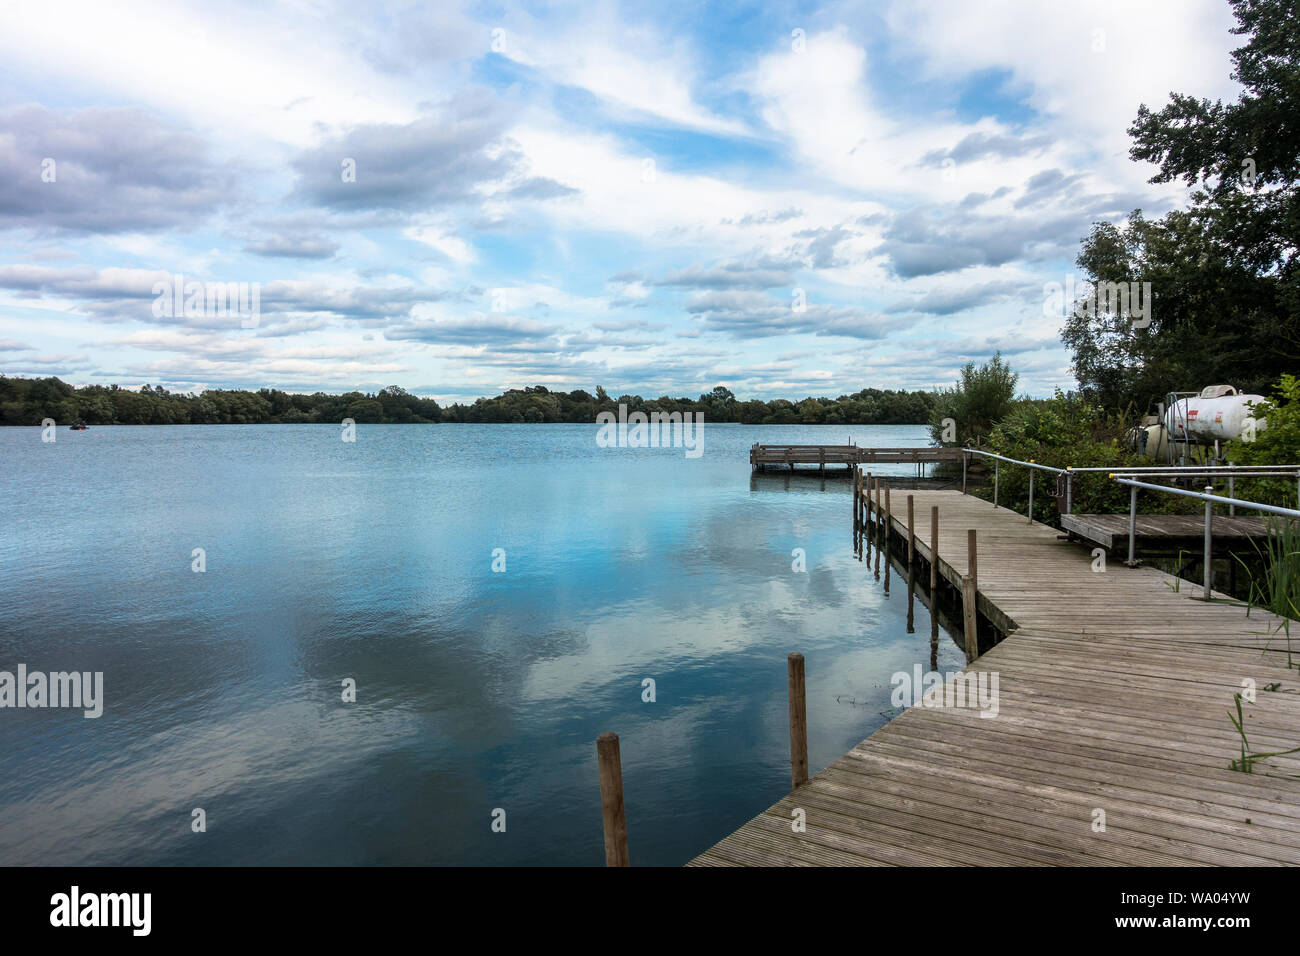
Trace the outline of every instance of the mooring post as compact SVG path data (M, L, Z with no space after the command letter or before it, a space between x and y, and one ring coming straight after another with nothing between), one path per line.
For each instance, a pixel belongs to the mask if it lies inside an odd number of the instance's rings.
M1204 600L1209 601L1211 598L1213 569L1212 562L1212 512L1213 502L1208 499L1205 503L1204 552ZM1207 484L1204 490L1207 495L1213 494L1213 486Z
M907 499L908 552L908 563L909 573L913 565L915 546L914 517L914 496L908 494Z
M867 531L868 527L868 503L864 495L864 491L866 487L866 477L862 470L860 465L855 465L858 471L858 478L855 496L858 507L858 555L859 561L863 561L863 555L868 543Z
M860 465L855 464L856 476L856 481L854 494L857 511L857 535L858 557L861 562L865 545L866 515L866 504L863 498L864 476Z
M891 569L891 563L889 559L889 549L891 545L892 521L892 511L890 497L891 483L887 482L885 488L884 541L884 547L886 551L884 562L884 590L887 595L889 591Z
M597 740L597 748L606 858L606 867L627 867L629 863L619 741L617 734L607 732L600 735Z
M965 650L968 662L975 660L978 656L977 616L975 583L969 575L964 575L962 579L964 630Z
M858 477L855 468L851 468L850 476L851 478L851 490L850 492L851 506L853 550L855 557L858 552L859 515L858 510Z
M792 776L792 789L796 789L808 781L807 725L804 656L799 653L791 653L788 657L788 684L790 745Z
M880 565L882 546L881 537L883 524L882 519L881 480L878 476L875 480L876 502L875 530L876 540L876 552L874 570L875 577L878 579L880 575Z
M931 552L929 575L930 608L932 645L937 641L938 633L937 608L938 554L938 536L939 510L937 505L931 508L930 546Z
M907 624L907 630L909 634L914 631L914 564L915 542L914 515L914 496L908 494L907 502L908 552L907 577L908 599Z
M976 529L968 529L968 574L971 579L978 593L977 556L977 534Z
M871 539L873 531L872 522L872 473L867 473L865 479L865 487L866 493L864 503L864 518L865 524L863 536L866 559L869 564L871 557Z

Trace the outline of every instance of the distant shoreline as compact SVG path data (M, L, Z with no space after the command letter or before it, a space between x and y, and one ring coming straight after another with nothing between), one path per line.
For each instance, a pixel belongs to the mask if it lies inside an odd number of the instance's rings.
M87 430L120 427L201 427L309 425L325 427L337 427L342 423L322 421L300 422L267 421L263 422L195 422L173 423L125 423L119 422L92 424L86 426ZM714 421L705 419L704 424L720 426L785 428L792 427L846 428L867 427L912 427L927 426L929 422L905 422L769 423L753 423L730 421ZM391 425L444 427L462 425L501 425L525 427L589 425L593 427L600 427L597 422L508 422L482 421L394 422L354 422L359 425ZM0 428L43 428L43 424L0 423ZM55 421L55 427L66 430L74 423Z
M348 418L356 424L595 424L598 414L625 408L630 412L692 413L707 422L752 425L928 425L940 392L867 389L833 398L739 400L723 385L695 398L666 396L650 399L634 395L611 396L599 385L594 394L581 389L565 392L537 386L509 390L498 396L443 407L433 398L417 396L396 385L371 393L291 393L276 389L241 390L211 389L198 393L171 393L162 387L145 385L136 390L113 385L73 386L57 378L31 379L0 376L0 425L39 426L47 419L63 426L221 424L337 424Z

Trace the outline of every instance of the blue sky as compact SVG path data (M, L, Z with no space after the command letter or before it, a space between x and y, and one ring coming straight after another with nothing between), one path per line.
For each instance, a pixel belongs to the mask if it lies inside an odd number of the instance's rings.
M529 4L70 2L0 3L0 373L188 389L267 386L304 391L401 386L446 402L528 385L691 396L723 383L745 399L844 394L864 387L923 388L950 384L962 364L1003 351L1032 395L1075 384L1057 336L1063 317L1044 312L1044 283L1064 283L1091 221L1165 212L1186 201L1181 186L1147 184L1151 169L1129 161L1126 129L1140 104L1162 105L1171 91L1230 98L1231 15L1224 1L1041 3L1035 2ZM155 315L155 285L178 274L202 283L258 283L261 311L254 328L227 314Z

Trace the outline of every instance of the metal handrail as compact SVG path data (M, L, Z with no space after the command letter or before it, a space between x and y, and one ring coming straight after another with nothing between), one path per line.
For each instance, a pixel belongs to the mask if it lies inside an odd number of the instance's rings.
M1120 473L1112 473L1111 477L1118 483L1130 487L1129 544L1129 557L1127 562L1130 567L1135 565L1136 511L1138 490L1143 489L1163 492L1205 501L1203 596L1206 601L1210 600L1212 588L1212 510L1215 503L1228 504L1234 508L1241 507L1287 517L1300 518L1300 510L1265 504L1236 498L1214 495L1212 486L1207 485L1205 492L1193 492L1170 486L1158 485L1123 477Z
M1137 488L1160 491L1186 497L1190 497L1209 502L1234 505L1284 516L1300 518L1300 510L1212 494L1205 492L1193 492L1170 486L1152 484L1121 477L1119 473L1115 473L1117 483Z
M1010 464L1022 464L1030 469L1030 506L1025 513L1029 521L1034 523L1034 471L1048 471L1065 476L1065 512L1069 515L1074 490L1070 480L1070 473L1063 468L1054 468L1048 464L1040 464L1036 462L1023 462L1018 458L1010 458L980 449L967 449L963 446L962 465L962 494L966 494L966 455L981 455L993 459L993 507L997 507L997 491L998 469L1004 461Z
M1163 472L1188 475L1204 473L1220 473L1227 474L1233 472L1245 475L1252 474L1261 469L1282 469L1287 474L1300 474L1300 465L1288 465L1239 465L1205 466L1198 468L1194 466L1117 466L1083 467L1067 466L1067 470L1077 472L1105 472L1109 474L1122 472L1149 473Z
M1172 477L1228 478L1229 496L1218 500L1229 505L1229 515L1234 517L1238 499L1233 498L1235 478L1268 477L1294 477L1297 481L1297 503L1300 504L1300 465L1246 465L1208 466L1201 468L1170 466L1074 467L1058 468L1041 464L1033 460L1020 460L979 449L963 447L963 494L966 490L966 455L975 454L995 460L993 504L997 507L1000 475L999 464L1005 462L1065 476L1065 514L1072 514L1072 478L1075 473L1105 473L1111 478L1133 474L1151 478ZM1032 522L1034 479L1030 471L1028 517ZM1130 552L1130 563L1134 558Z
M1065 473L1068 469L1057 468L1040 464L1032 460L1027 461L1010 458L978 449L962 448L964 452L981 455L1010 463L1023 465L1040 470L1058 473Z
M1180 477L1227 478L1228 490L1228 499L1235 499L1235 478L1286 477L1295 478L1297 483L1297 505L1300 506L1300 466L1275 466L1261 465L1243 467L1252 469L1248 471L1234 467L1207 469L1183 468L1175 466L1160 470L1155 473L1139 468L1122 468L1111 470L1109 477L1137 475L1141 477L1160 478L1169 478ZM1235 516L1236 503L1229 503L1229 516ZM1255 469L1276 468L1286 470L1256 470Z

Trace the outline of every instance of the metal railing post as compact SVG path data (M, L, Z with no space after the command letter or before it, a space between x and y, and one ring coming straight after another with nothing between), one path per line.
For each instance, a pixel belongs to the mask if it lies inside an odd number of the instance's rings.
M993 503L996 508L998 499L998 491L999 475L1000 461L995 459L995 477L994 486Z
M1137 497L1138 491L1137 487L1131 487L1130 508L1128 531L1128 559L1127 564L1131 567L1135 566L1136 511L1137 507Z
M1235 498L1235 492L1234 477L1229 473L1228 480L1228 498ZM1235 517L1235 504L1229 506L1229 517ZM1236 463L1230 462L1229 467L1234 467Z
M1211 599L1212 579L1212 533L1211 528L1213 503L1207 499L1205 506L1204 553L1204 598L1207 602ZM1212 493L1213 489L1212 485L1207 485L1204 490L1207 495Z
M1031 468L1029 478L1028 511L1028 521L1032 523L1033 498L1034 486L1034 478L1035 470Z
M1066 472L1066 514L1072 514L1072 474L1068 469Z

